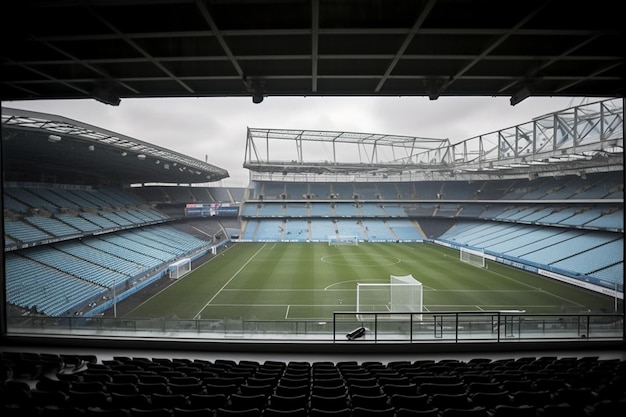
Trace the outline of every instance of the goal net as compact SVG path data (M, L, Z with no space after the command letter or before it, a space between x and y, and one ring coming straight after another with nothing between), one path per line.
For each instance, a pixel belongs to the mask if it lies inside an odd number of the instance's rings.
M191 271L191 258L183 258L176 262L169 265L169 274L170 278L176 279L180 278Z
M478 250L461 247L460 250L460 260L475 266L485 268L485 258L483 250Z
M358 319L362 320L364 313L381 313L385 312L402 313L414 313L423 311L423 288L422 283L416 280L412 275L400 276L390 275L390 283L357 283L356 306ZM406 320L408 316L398 315L389 315L379 314L377 318L385 318ZM421 314L413 317L421 321Z
M358 237L356 236L333 235L332 235L328 237L328 242L329 246L344 245L358 245Z

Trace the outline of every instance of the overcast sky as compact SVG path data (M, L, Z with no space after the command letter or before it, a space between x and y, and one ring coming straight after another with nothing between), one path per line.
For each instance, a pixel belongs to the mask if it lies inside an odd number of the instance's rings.
M228 170L230 178L221 183L225 186L247 186L249 173L243 167L247 128L300 129L372 133L446 139L454 143L480 135L531 121L535 117L583 104L600 100L576 98L530 98L512 107L508 98L478 98L442 97L432 102L426 97L386 97L382 98L364 97L267 97L261 104L253 104L250 98L134 99L124 99L117 108L92 100L19 101L3 102L2 106L55 114L128 136L178 152L204 161L207 154L209 163Z

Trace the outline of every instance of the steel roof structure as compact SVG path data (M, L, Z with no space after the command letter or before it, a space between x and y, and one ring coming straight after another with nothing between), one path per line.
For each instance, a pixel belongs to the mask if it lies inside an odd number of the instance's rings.
M620 3L611 0L581 1L519 0L503 1L475 0L59 0L2 1L2 32L0 100L22 100L93 98L115 106L124 98L249 96L257 103L270 96L427 96L434 100L441 96L507 96L513 105L529 96L624 97L623 15L618 9Z
M217 181L229 177L227 170L182 154L117 133L60 116L17 109L2 108L2 148L4 177L5 181L40 182L47 178L60 183L73 184L80 180L84 185L107 184L123 186L135 183L153 183L158 182L180 184L205 183Z
M364 133L248 128L244 167L252 171L253 178L259 180L272 180L272 174L279 173L279 180L301 180L302 174L309 181L326 181L328 177L316 178L313 174L332 176L334 181L361 180L372 175L380 175L375 180L413 181L419 179L448 179L455 176L467 179L483 179L528 177L533 178L545 175L582 175L588 172L623 170L623 132L624 120L623 99L608 99L574 107L539 117L522 124L483 134L452 145L447 139L437 139ZM311 159L311 155L328 155L325 161Z

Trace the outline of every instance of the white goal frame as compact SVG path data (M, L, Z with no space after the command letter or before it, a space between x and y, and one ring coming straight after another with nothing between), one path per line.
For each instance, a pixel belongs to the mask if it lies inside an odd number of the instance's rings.
M192 271L191 270L192 268L190 258L183 258L169 265L169 277L173 279L178 279Z
M347 245L358 246L359 242L358 236L335 235L328 235L328 245L331 246Z
M486 267L486 262L485 257L484 250L480 250L472 249L464 247L460 247L460 261L479 267L484 268Z
M412 275L398 276L390 275L390 283L357 283L356 305L357 319L362 321L364 315L368 313L382 313L386 312L401 313L419 313L423 311L423 287L422 283L416 280ZM407 316L394 314L388 315L382 314L378 314L378 318L382 318L394 320L407 320ZM422 314L414 316L417 320L422 320Z

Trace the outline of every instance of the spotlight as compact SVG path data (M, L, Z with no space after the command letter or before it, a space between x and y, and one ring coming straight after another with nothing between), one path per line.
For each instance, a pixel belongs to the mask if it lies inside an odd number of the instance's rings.
M258 104L264 101L264 96L260 93L254 93L252 97L252 100L254 104Z
M88 149L90 150L88 151L94 151L95 149L94 145L89 145Z
M146 155L142 154L138 154L140 155L137 155L137 158L141 160L145 160L146 159Z
M443 91L447 88L451 80L451 79L445 80L447 79L435 78L431 78L423 80L425 91L429 97L430 100L433 101L438 99Z
M48 141L51 142L56 142L54 143L61 141L62 139L61 137L57 135L52 135L52 134L48 136Z
M127 156L127 152L123 152L120 154L124 157Z
M511 97L510 102L511 106L514 106L531 96L531 91L525 86L522 88Z
M110 80L100 80L102 81L97 81L92 91L93 98L102 103L114 106L118 106L120 103L120 98L115 91L116 85L114 81Z
M251 79L244 75L243 80L246 89L252 96L252 100L254 104L260 104L264 99L263 90L264 92L264 84L261 80Z

